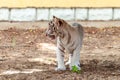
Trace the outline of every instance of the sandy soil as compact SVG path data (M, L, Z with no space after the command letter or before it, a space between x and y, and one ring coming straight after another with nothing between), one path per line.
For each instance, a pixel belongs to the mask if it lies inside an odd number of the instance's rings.
M45 30L41 29L30 29L26 30L18 29L11 28L7 30L1 30L0 33L0 80L119 80L120 78L120 27L116 27L112 28L85 28L85 34L83 46L81 53L80 59L81 65L82 70L80 74L69 71L70 70L56 72L54 69L56 66L56 61L55 50L56 46L55 45L55 41L51 40L45 36ZM66 52L65 62L66 62L68 57Z

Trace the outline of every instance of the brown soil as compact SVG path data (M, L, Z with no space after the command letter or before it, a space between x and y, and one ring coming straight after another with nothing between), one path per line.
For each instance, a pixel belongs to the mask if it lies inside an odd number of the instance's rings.
M80 60L81 58L81 68L82 70L80 74L76 73L69 71L70 70L56 72L54 69L56 66L55 46L55 41L51 40L45 36L45 30L41 29L34 29L23 30L11 28L7 30L1 30L0 33L0 80L120 80L120 27L115 27L113 28L85 28L85 34L83 46L81 53ZM66 52L65 62L66 62L68 57Z

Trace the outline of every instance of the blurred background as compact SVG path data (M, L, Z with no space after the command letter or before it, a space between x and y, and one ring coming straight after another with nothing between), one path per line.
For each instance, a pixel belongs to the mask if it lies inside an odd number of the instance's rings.
M50 18L54 15L58 17L62 18L66 20L120 20L120 0L8 0L10 1L4 0L0 0L0 20L3 21L32 21L47 20L52 19Z
M0 0L0 80L120 80L120 0ZM47 27L48 27L48 21L53 18L52 17L53 15L63 19L67 21L69 23L77 22L81 24L84 28L84 37L82 49L80 52L80 57L81 69L80 73L71 72L68 68L64 71L57 72L53 69L55 68L57 64L56 59L56 41L52 40L45 36L45 32ZM65 58L64 61L67 62L68 58L68 54L65 54Z
M119 23L120 17L120 1L118 0L10 0L8 1L4 0L0 0L0 22L1 20L0 27L2 29L7 29L14 26L14 27L21 28L32 28L47 27L47 21L49 21L52 17L53 15L68 21L71 22L77 21L81 23L83 26L90 27L114 27L112 26L116 27L120 26L120 21ZM13 22L13 24L9 23L12 22ZM25 25L23 22L26 22ZM19 23L15 24L17 23L15 22L19 22ZM30 22L32 23L27 23ZM41 22L42 20L42 24ZM20 23L21 21L22 23ZM4 28L3 26L4 24ZM16 24L17 26L15 26ZM22 25L24 26L21 26ZM37 26L34 26L35 25Z

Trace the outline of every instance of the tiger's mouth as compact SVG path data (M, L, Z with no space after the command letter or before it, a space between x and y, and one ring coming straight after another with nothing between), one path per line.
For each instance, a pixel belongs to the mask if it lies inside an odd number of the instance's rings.
M55 35L50 35L48 36L52 39L55 39Z

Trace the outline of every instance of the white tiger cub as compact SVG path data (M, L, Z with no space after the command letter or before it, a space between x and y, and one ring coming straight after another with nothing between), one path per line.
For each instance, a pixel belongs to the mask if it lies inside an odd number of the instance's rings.
M84 33L83 28L80 24L76 23L72 23L74 24L70 25L65 21L62 19L58 18L54 16L53 15L53 19L49 22L49 26L47 30L46 31L46 36L48 36L52 39L57 39L57 51L56 49L57 62L58 64L56 69L57 71L62 70L66 70L66 68L64 62L64 57L65 49L69 54L69 59L67 63L65 64L69 64L70 71L72 68L72 66L76 66L80 71L80 52L82 45L83 37L83 33Z

